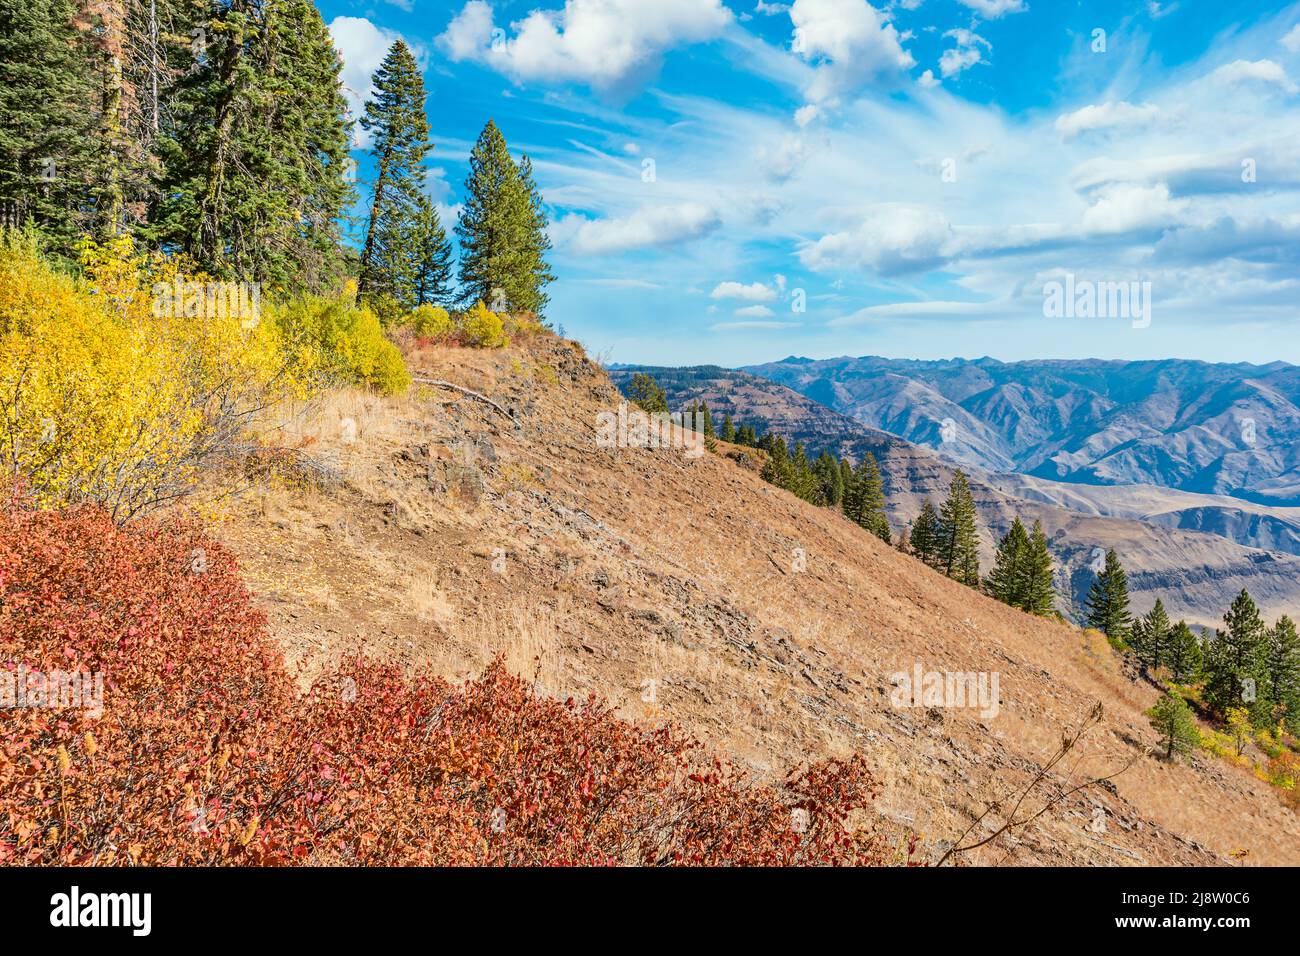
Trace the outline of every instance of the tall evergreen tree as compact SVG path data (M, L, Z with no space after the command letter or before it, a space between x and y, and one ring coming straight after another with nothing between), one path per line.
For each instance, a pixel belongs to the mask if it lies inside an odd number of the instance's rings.
M1173 628L1161 599L1157 598L1152 608L1146 615L1135 620L1131 628L1130 643L1142 667L1149 671L1169 663Z
M1281 718L1294 730L1300 730L1300 636L1294 623L1288 616L1283 615L1268 632L1264 656L1264 696L1275 719Z
M1266 723L1269 717L1267 703L1261 693L1263 684L1266 643L1266 629L1257 607L1247 591L1243 589L1224 616L1225 628L1217 631L1215 640L1209 645L1204 664L1206 678L1204 697L1207 704L1220 715L1225 715L1230 708L1246 706L1257 723Z
M1102 571L1093 582L1086 600L1086 620L1089 625L1100 630L1113 642L1126 642L1129 636L1131 621L1126 574L1115 551L1111 549L1107 553Z
M56 251L71 256L77 236L88 227L93 210L87 171L96 150L89 55L83 36L72 24L77 11L74 0L0 0L0 222L12 225L30 224L48 234Z
M832 507L839 506L843 496L843 482L839 462L827 451L823 451L814 462L813 469L818 481L819 491L819 502L824 505Z
M332 284L341 269L341 217L353 194L348 178L349 131L340 77L341 64L320 14L310 0L227 0L205 14L206 46L190 48L191 68L180 82L173 119L165 125L160 145L165 170L157 214L148 231L166 247L187 253L213 276L265 282L274 289L319 289Z
M552 246L548 233L549 220L541 194L535 182L531 159L524 153L519 163L519 177L527 202L527 212L524 248L520 270L512 300L516 309L544 316L549 297L545 291L546 285L555 280L546 258ZM709 420L708 438L713 438L712 425Z
M414 257L409 299L412 307L425 304L446 305L453 299L451 283L453 273L451 244L441 223L436 207L427 195L422 194L417 197L415 212L411 225L413 232L411 243Z
M1025 597L1024 589L1028 579L1025 568L1029 558L1030 543L1029 536L1020 519L1016 517L1007 533L1001 539L996 552L994 566L985 581L985 589L989 595L1002 602L1017 607L1023 606Z
M1029 539L1027 559L1024 563L1025 580L1022 589L1022 603L1018 605L1026 612L1041 616L1050 616L1056 614L1053 563L1046 535L1039 520L1035 520Z
M842 501L843 510L846 516L887 543L891 542L891 532L885 512L885 499L881 476L874 456L869 452L865 452L852 471L850 479L844 490Z
M932 566L936 563L939 527L938 515L930 499L926 498L923 502L921 509L911 528L910 541L912 550L916 557L925 563Z
M966 476L959 468L954 474L947 499L940 510L939 517L936 550L936 566L950 577L973 587L979 586L979 548L975 506Z
M1193 683L1199 679L1202 661L1200 647L1196 637L1185 621L1180 620L1171 630L1168 645L1167 665L1170 669L1172 681L1182 684Z
M1146 713L1154 730L1160 735L1167 760L1172 760L1176 754L1190 754L1200 743L1200 734L1190 710L1183 698L1174 695L1166 694Z
M370 149L375 169L366 235L362 249L358 291L364 296L389 296L407 310L417 305L415 289L422 259L421 238L438 245L429 221L419 222L426 179L425 159L431 149L424 82L414 55L402 39L395 40L373 77L374 97L366 104L361 126L373 136Z
M525 157L520 168L511 158L505 140L494 122L488 121L471 152L465 200L456 229L461 248L460 277L462 301L482 301L498 311L517 310L542 313L547 300L543 287L553 279L543 257L549 249L545 210L533 179L531 162Z

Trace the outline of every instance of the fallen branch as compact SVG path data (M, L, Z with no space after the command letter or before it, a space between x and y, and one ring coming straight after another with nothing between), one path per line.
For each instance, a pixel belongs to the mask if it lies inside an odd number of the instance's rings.
M411 379L417 383L430 385L450 389L487 404L509 420L516 422L513 414L491 399L482 394L443 380L414 377Z
M966 852L988 844L1004 834L1027 825L1050 809L1081 790L1107 781L1129 769L1137 759L1136 755L1127 765L1110 774L1092 779L1071 787L1055 798L1049 800L1036 812L1024 818L1017 818L1022 805L1037 785L1047 778L1056 765L1075 749L1081 739L1090 728L1100 723L1103 713L1101 704L1097 703L1072 735L1068 733L1063 735L1061 746L1047 763L1043 765L1031 783L1020 793L1006 818L1006 822L987 837L965 845L960 844L989 814L1001 808L1001 801L993 801L967 828L939 860L935 866L942 866L953 854Z

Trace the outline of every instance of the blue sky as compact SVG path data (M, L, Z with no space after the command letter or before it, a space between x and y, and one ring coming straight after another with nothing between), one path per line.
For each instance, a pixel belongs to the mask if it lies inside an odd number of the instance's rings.
M1300 4L1196 0L1120 3L1062 0L796 0L770 3L751 0L388 0L360 3L319 3L342 55L349 95L359 103L389 43L400 35L415 49L424 68L433 136L429 186L450 231L461 196L469 149L486 119L495 118L514 151L531 155L551 217L555 273L549 317L599 356L618 362L740 365L784 357L877 354L896 357L1151 358L1300 362ZM1122 318L1045 317L1043 286L1068 274L1080 282L1150 282L1151 322L1142 328ZM362 193L368 164L358 148Z

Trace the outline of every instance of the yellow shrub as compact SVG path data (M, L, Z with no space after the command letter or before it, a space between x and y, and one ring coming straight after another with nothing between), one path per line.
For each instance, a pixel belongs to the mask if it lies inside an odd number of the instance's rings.
M539 332L544 328L535 315L529 312L511 313L503 315L503 322L506 332L511 336Z
M378 318L368 307L353 304L350 289L338 298L308 295L271 306L270 311L279 333L316 369L329 377L353 384L368 386L386 394L400 393L410 385L410 378L397 347L385 337Z
M448 312L442 308L427 303L419 306L410 313L408 320L410 326L416 335L436 341L444 341L454 333L455 327Z
M57 272L39 253L32 237L10 230L0 237L0 449L10 480L44 507L86 500L102 504L122 520L189 493L204 459L233 450L258 410L286 395L302 393L303 381L284 352L274 329L258 320L261 291L182 272L178 261L137 255L128 237L103 245L87 242L82 247L83 279Z
M500 316L487 309L482 302L478 302L466 313L461 318L461 334L465 344L473 347L496 348L508 345L509 339Z

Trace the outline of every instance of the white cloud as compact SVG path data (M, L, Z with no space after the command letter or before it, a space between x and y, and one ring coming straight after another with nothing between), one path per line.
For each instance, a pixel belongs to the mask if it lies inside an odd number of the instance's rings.
M772 147L762 146L757 149L755 155L760 167L769 178L776 181L784 181L793 176L806 157L806 144L801 136L791 134L783 137L779 143Z
M1295 93L1299 89L1295 83L1290 80L1282 66L1274 61L1266 59L1251 61L1240 59L1223 66L1214 71L1211 78L1229 85L1236 85L1246 82L1257 82L1269 85L1275 85L1289 93Z
M657 69L661 55L672 47L715 39L732 20L732 13L718 0L585 0L567 0L561 10L534 9L522 19L511 23L513 36L495 25L492 8L485 0L469 0L436 41L451 60L479 62L514 79L553 82L577 81L605 91L644 79Z
M777 292L760 282L756 282L746 285L733 281L725 281L718 284L710 294L710 299L737 299L753 302L766 302L776 300Z
M1054 126L1064 140L1068 140L1085 132L1120 127L1147 126L1159 113L1159 108L1151 104L1134 105L1125 101L1086 106L1074 112L1058 116Z
M764 318L776 315L771 308L763 305L753 305L739 308L734 311L735 316L741 317Z
M644 206L623 217L580 221L567 244L571 250L580 255L603 255L688 241L708 235L722 224L716 209L701 203L688 202L674 205Z
M795 0L789 14L795 29L792 49L806 60L817 65L806 93L811 102L820 103L874 81L893 78L915 65L914 59L901 45L899 34L886 16L865 0Z
M797 126L802 129L809 125L817 116L819 112L819 107L810 104L801 107L796 110L794 116L794 120Z
M1171 199L1168 185L1159 183L1151 186L1125 184L1112 186L1104 189L1094 203L1085 210L1081 223L1085 232L1092 234L1113 234L1176 225L1188 205L1187 201Z
M1285 49L1292 53L1300 52L1300 24L1296 24L1287 34L1283 36L1280 42Z
M710 326L710 331L735 331L758 330L772 330L798 327L801 323L776 321L745 320L719 323Z
M957 0L961 4L974 11L985 19L996 19L1010 13L1024 12L1028 9L1025 5L1024 0Z
M992 48L988 41L969 30L962 28L946 31L942 37L954 39L956 46L945 51L941 56L939 63L940 71L943 77L948 78L982 61L981 45L990 51Z
M932 70L926 69L918 79L919 85L925 88L930 88L939 85L940 81L935 77Z
M800 249L799 256L804 265L814 270L859 269L882 275L890 275L931 268L941 264L948 254L954 237L950 223L941 214L929 209L890 203L876 207L855 229L826 235Z

